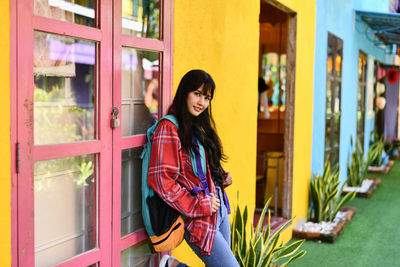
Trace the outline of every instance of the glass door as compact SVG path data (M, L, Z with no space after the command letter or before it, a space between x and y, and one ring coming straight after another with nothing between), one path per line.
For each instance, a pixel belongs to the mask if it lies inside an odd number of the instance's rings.
M18 125L17 138L19 154L17 211L18 217L18 253L15 258L18 266L90 266L100 262L102 266L111 266L110 252L112 245L111 241L112 185L112 131L109 120L112 103L112 12L112 1L97 2L93 0L81 1L47 0L19 0L17 4L17 79Z
M17 235L12 266L144 266L158 261L156 255L151 254L141 220L140 201L140 184L141 164L139 157L145 138L146 129L160 116L164 114L171 99L171 37L172 5L159 0L146 1L134 0L20 0L16 2L17 42L17 120L16 133L17 161L16 172L17 190L13 209L17 210L13 225Z
M146 131L161 116L165 114L171 99L172 92L171 87L171 1L158 0L142 1L123 0L115 2L114 15L114 70L113 77L114 85L113 106L119 111L121 126L113 130L113 157L115 164L113 168L113 220L114 224L113 229L113 266L151 266L158 263L158 255L152 253L148 244L141 215L141 162L140 157L146 138Z

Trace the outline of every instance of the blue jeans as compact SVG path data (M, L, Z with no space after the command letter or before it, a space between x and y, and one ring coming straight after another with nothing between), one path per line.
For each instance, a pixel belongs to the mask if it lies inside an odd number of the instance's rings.
M190 238L190 233L186 230L184 236L186 241L191 248L200 259L204 262L207 267L215 267L219 266L228 267L234 267L239 265L236 259L231 250L230 243L231 234L229 218L227 213L227 209L224 203L224 199L222 190L217 186L217 193L220 200L221 204L220 208L218 210L217 229L211 253L211 255L202 255L199 247L189 242Z

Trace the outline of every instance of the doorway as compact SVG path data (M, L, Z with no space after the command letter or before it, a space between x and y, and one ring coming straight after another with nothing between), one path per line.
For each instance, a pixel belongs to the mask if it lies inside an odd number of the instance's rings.
M261 0L260 13L259 69L258 78L259 84L258 89L259 93L257 139L256 211L255 216L263 207L267 200L271 198L270 206L272 217L280 224L291 218L292 196L293 143L294 115L295 56L296 52L296 14L284 6L274 1Z
M16 62L11 68L16 70L12 91L16 92L12 100L12 145L16 148L12 153L17 162L12 170L13 187L12 196L12 266L131 266L148 266L157 265L158 255L151 252L141 218L141 164L139 156L144 143L146 130L160 116L164 115L172 97L172 21L173 9L171 1L157 0L146 1L124 0L77 0L72 2L63 0L11 0L12 20L12 34L15 38L11 53Z

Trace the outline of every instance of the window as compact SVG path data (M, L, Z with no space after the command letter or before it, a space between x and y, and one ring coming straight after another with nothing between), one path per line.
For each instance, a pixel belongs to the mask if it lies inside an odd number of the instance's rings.
M341 94L342 72L342 61L343 41L339 38L329 33L328 34L327 70L326 100L325 127L325 161L329 160L333 166L339 159L340 129L340 118L341 114L340 105Z
M358 73L358 82L357 105L357 112L356 116L357 120L357 136L359 140L361 145L363 146L364 142L364 136L365 114L365 101L366 83L367 61L367 55L361 51L359 52Z

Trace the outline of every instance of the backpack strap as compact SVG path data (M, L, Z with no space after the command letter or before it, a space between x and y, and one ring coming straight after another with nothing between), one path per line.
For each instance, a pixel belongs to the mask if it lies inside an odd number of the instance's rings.
M165 119L170 121L176 125L179 129L179 125L177 120L175 116L170 114L171 115L167 115L161 118L153 125L147 130L147 142L151 142L151 138L155 131L161 121L165 120Z
M197 177L199 177L202 185L202 189L201 187L195 187L192 191L191 189L192 194L196 194L200 191L204 190L208 196L210 193L208 186L206 175L206 160L204 147L196 137L193 137L195 145L194 147L195 151L191 151L190 155L191 157L192 167L194 172Z

